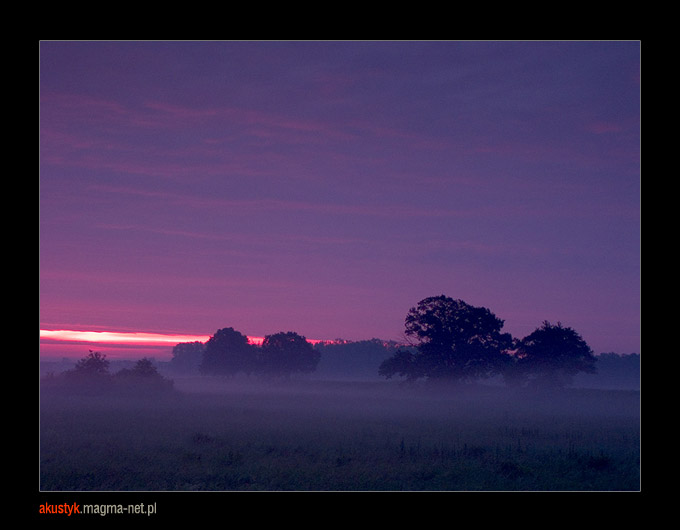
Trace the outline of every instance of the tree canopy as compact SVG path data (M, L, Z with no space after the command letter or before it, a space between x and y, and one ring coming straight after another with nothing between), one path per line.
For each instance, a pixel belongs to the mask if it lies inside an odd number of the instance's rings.
M293 332L281 332L265 336L259 352L259 358L258 367L261 373L268 375L289 376L293 373L309 373L315 370L320 359L320 354L305 337Z
M131 377L151 379L161 377L157 369L149 358L143 358L138 360L132 368L125 368L114 374L118 377Z
M204 343L198 341L179 343L173 347L172 354L173 356L170 362L171 369L177 372L190 373L195 373L199 371L203 359L203 355L205 347Z
M486 308L472 306L461 300L456 300L443 295L422 299L416 307L410 309L405 320L405 335L415 343L415 352L401 351L385 361L380 368L380 374L388 378L398 374L412 380L423 378L463 382L491 376L500 372L506 361L505 353L512 347L513 340L510 334L501 332L504 321L498 318Z
M101 378L109 375L109 362L106 358L106 355L95 351L90 350L87 356L77 361L75 367L66 373L70 376L81 378Z
M536 385L545 386L565 386L571 383L574 375L580 372L595 373L596 358L591 349L578 333L569 327L563 327L561 323L554 325L545 320L542 326L520 341L516 352L517 368L516 372L519 377Z
M442 295L423 299L417 306L410 309L405 320L405 336L414 342L415 350L399 350L380 365L379 374L388 378L399 376L413 381L419 379L462 382L502 375L507 384L518 385L565 386L572 382L573 376L581 372L595 373L596 357L581 336L572 329L544 321L543 325L522 340L515 339L509 334L502 331L504 321L485 308L472 306L462 301Z
M240 372L249 373L253 371L256 358L254 346L248 342L248 337L230 327L219 329L205 344L200 371L205 374L222 375L233 375Z

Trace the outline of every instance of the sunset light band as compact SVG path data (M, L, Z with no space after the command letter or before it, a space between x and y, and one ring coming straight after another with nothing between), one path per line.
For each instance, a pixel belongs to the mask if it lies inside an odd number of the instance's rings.
M156 345L175 344L186 342L206 342L211 336L163 334L131 332L112 332L63 330L40 330L40 338L59 341L70 341L119 344L123 343ZM258 337L249 338L250 342L257 343Z

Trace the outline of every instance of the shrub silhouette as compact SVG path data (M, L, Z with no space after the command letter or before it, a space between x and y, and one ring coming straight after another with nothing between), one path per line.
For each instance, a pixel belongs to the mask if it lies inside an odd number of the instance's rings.
M158 371L150 359L146 358L139 359L132 369L123 369L116 373L114 377L114 381L118 388L123 387L128 391L143 392L155 392L169 390L173 388L173 382L163 377Z

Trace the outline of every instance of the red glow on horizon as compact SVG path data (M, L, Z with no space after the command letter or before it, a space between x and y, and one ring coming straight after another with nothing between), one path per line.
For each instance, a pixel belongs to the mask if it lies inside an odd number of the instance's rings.
M61 330L40 330L40 338L44 339L60 341L70 341L121 344L158 345L175 344L183 342L205 342L211 337L207 336L183 335L129 332L112 332Z
M169 334L133 332L78 331L74 330L40 330L40 338L51 341L65 341L86 342L106 344L154 345L158 346L167 345L174 345L186 342L207 342L212 336L201 335ZM248 336L248 341L252 344L261 345L265 337ZM323 341L311 339L307 339L310 343L315 344Z

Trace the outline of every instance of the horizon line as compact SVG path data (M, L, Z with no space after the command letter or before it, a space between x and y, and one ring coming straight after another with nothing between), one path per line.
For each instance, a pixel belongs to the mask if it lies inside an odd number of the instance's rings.
M205 344L213 335L176 334L166 333L135 332L93 331L71 330L62 329L53 330L39 329L39 339L51 342L73 342L99 344L152 346L166 346L184 343L199 342ZM306 341L314 345L321 343L336 344L357 342L353 340L337 339L332 340L324 339L311 339L304 337ZM265 336L258 336L246 335L249 343L258 346L262 344ZM607 352L593 352L596 356Z
M192 342L206 343L213 335L170 334L139 332L86 331L61 329L57 330L49 330L39 329L39 338L54 341L65 341L116 344L165 345ZM259 345L263 342L265 337L246 335L249 343ZM316 339L309 339L305 337L306 341L314 344L331 341Z

